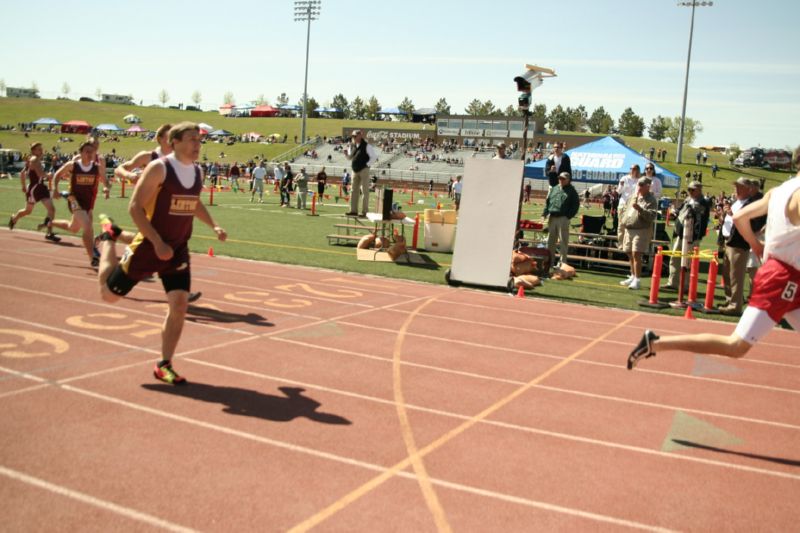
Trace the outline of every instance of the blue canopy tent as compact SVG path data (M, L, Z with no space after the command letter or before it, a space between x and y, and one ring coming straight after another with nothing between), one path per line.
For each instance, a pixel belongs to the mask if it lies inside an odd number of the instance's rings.
M406 115L406 113L400 110L396 107L392 107L390 108L384 108L380 110L377 114L386 115Z
M209 133L209 136L215 137L218 136L229 136L233 135L232 133L226 130L222 129L218 129L213 131Z
M571 177L574 182L611 184L617 184L620 178L629 173L631 165L638 164L643 171L644 165L650 162L648 159L609 136L566 151L570 159L573 172ZM661 179L663 188L678 188L680 184L680 177L655 163L656 176ZM546 159L524 165L524 178L547 179L544 172Z
M122 129L118 126L114 124L106 123L102 124L100 124L94 128L97 130L104 131L122 131Z
M48 117L43 117L45 118L40 118L32 123L35 125L59 125L61 124L57 119Z

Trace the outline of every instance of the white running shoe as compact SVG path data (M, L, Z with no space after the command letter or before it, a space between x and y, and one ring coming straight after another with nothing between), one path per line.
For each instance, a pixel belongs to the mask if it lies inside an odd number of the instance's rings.
M628 286L633 282L634 278L632 275L630 276L624 280L623 280L618 283L622 286Z
M634 278L628 286L628 289L635 290L641 289L640 288L640 279L636 278Z

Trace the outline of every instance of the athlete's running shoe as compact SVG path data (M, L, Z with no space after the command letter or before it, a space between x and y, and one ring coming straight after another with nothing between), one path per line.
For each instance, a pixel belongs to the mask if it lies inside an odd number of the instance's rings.
M660 338L652 330L646 330L639 342L629 355L627 362L627 366L628 370L632 370L637 365L639 360L643 358L649 358L656 355L652 345L653 342Z
M99 257L92 257L90 264L92 268L98 268L99 266L100 261Z
M153 373L156 378L157 379L166 383L176 385L183 385L187 383L185 379L174 371L170 362L163 362L156 363Z
M13 216L9 218L8 226L9 230L13 230L15 226L16 222L14 221Z
M51 232L46 234L44 238L52 242L56 243L61 242L62 238Z
M199 292L190 292L188 299L188 303L192 303L196 301L199 300L202 295L202 292L197 291Z

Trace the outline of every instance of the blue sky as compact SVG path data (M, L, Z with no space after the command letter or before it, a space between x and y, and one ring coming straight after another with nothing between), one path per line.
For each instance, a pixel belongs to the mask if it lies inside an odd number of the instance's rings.
M490 100L501 109L517 101L513 79L527 62L554 68L559 75L534 91L534 101L548 105L585 106L590 113L601 104L615 119L629 106L649 123L655 115L680 116L691 9L669 0L562 0L552 3L510 0L498 2L396 0L390 1L323 0L320 19L312 23L308 94L324 105L340 92L350 99L375 95L384 107L395 106L407 95L417 107L431 107L443 96L457 113L473 99ZM146 104L155 103L162 88L168 91L171 104L190 104L192 92L201 91L203 108L219 105L228 90L240 104L263 95L272 103L284 91L294 104L302 96L306 37L306 23L294 22L292 0L172 1L41 0L37 2L4 1L3 19L20 23L5 25L0 37L0 76L8 86L29 86L35 80L44 98L58 96L65 81L71 86L71 96L93 95L98 87L108 93L131 94ZM720 0L696 10L687 114L705 126L695 144L785 147L800 144L800 1L768 1Z

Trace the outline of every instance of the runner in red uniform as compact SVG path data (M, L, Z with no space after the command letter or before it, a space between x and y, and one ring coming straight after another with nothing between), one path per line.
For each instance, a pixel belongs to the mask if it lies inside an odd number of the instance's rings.
M37 142L31 145L31 155L26 164L25 170L19 174L23 192L26 197L26 206L10 217L8 227L12 230L18 221L31 213L36 203L40 202L45 206L47 213L44 223L39 225L38 229L48 228L45 238L58 243L61 239L52 232L52 221L55 215L55 211L47 184L48 177L44 171L42 164L43 149L41 143ZM26 187L26 176L29 183Z
M213 229L219 240L224 241L227 235L224 229L216 225L200 198L203 180L202 172L195 163L200 153L200 140L199 127L187 121L171 127L168 138L174 153L150 162L138 181L129 205L129 212L139 231L119 261L116 256L115 241L122 230L112 225L101 235L102 247L99 274L101 296L105 301L114 302L129 292L138 282L154 273L158 273L167 296L169 310L162 329L162 360L155 365L154 376L167 383L182 384L187 381L173 370L171 361L181 334L186 313L191 282L188 242L192 233L194 216Z
M82 230L82 240L93 267L98 266L99 260L94 251L94 239L92 223L92 212L94 207L99 182L107 183L104 171L105 165L98 161L97 156L96 139L90 138L80 145L79 157L64 164L56 173L54 177L54 198L58 198L58 183L63 179L68 179L70 184L67 196L68 206L73 215L70 220L54 220L51 225L74 233Z
M800 171L797 176L769 191L762 199L750 204L736 213L733 218L736 228L749 244L756 255L765 258L765 262L755 276L751 298L734 332L728 336L709 334L681 335L660 337L650 330L646 330L641 340L629 355L627 365L628 369L634 368L640 359L654 356L657 351L679 350L689 353L710 353L736 358L743 357L752 347L784 318L796 332L800 331ZM751 227L751 220L765 214L767 219L765 244L758 241ZM795 154L795 164L800 163L800 146Z

